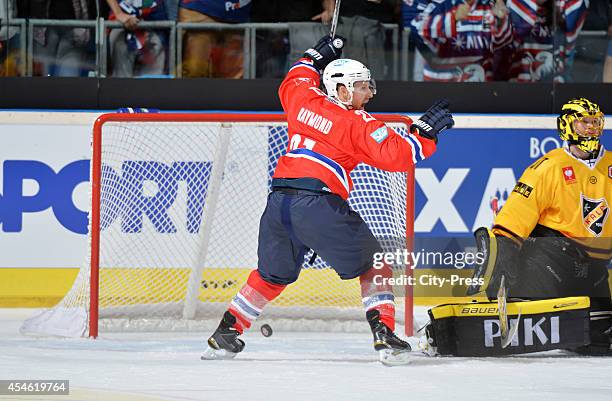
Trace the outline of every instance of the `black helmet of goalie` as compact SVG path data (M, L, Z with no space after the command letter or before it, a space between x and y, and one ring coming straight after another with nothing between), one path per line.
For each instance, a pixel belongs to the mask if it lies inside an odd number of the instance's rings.
M600 138L603 132L605 118L598 105L585 98L577 98L569 101L563 105L561 114L557 119L557 126L560 138L570 144L576 145L581 150L593 154L599 150L600 142Z

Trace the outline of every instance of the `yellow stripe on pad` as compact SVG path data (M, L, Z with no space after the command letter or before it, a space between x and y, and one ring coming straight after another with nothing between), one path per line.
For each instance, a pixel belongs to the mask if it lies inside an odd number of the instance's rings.
M590 307L590 301L588 297L568 297L566 298L558 298L546 300L510 302L507 303L507 314L510 316L524 315L530 315L547 313L553 311L558 312L572 310L584 309ZM435 319L455 317L498 316L498 309L497 302L488 302L486 303L473 303L449 305L444 305L433 308L431 311Z

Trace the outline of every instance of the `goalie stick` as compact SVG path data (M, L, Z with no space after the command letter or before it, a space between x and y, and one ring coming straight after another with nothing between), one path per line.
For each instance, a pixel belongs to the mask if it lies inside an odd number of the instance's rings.
M497 294L498 311L501 339L501 344L502 348L506 348L511 343L517 332L521 316L520 307L519 309L517 319L510 325L508 321L507 310L507 291L505 285L505 278L502 274L500 283L500 287Z

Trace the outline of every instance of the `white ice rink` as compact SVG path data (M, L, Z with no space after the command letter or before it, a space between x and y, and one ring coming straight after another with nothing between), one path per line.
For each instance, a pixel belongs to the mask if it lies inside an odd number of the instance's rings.
M233 361L200 361L206 333L146 333L102 334L98 340L80 339L35 338L21 336L18 330L22 320L32 315L33 309L0 309L0 379L70 379L71 396L0 396L0 400L78 400L157 401L161 400L240 401L299 401L332 400L370 401L485 400L537 401L612 400L612 358L587 358L556 352L501 358L430 358L416 355L413 365L390 368L377 363L369 334L287 333L277 332L267 339L256 331L246 334L246 350Z

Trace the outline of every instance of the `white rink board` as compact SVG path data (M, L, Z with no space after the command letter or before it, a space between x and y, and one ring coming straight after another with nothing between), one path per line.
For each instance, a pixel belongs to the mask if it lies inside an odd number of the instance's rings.
M69 164L90 159L90 132L94 121L101 113L54 112L24 112L6 111L0 114L0 193L6 198L7 194L4 186L3 167L8 160L27 161L33 164L41 163L56 173ZM5 200L0 200L0 218L9 212L14 219L17 213L23 222L20 230L7 231L4 223L0 220L0 267L44 267L79 268L85 259L87 248L87 235L76 233L63 226L55 215L63 213L50 207L35 212L7 210ZM456 128L555 128L555 116L497 116L459 115L456 119ZM82 182L72 190L50 196L59 199L70 200L76 210L83 214L89 211L87 183ZM232 228L234 234L239 235L252 250L255 259L256 227L250 224L248 229ZM35 180L23 180L22 196L35 196L41 189ZM216 221L212 236L222 240L226 231L222 224ZM249 205L257 216L263 211L264 196ZM42 191L60 191L51 180ZM250 177L260 185L263 181L263 177ZM610 129L612 120L608 117L606 127ZM230 159L240 156L231 154Z
M6 232L0 229L0 267L79 267L85 259L86 236L75 233L60 224L51 207L35 213L22 213L22 228L20 232ZM53 125L43 124L41 120L39 124L0 124L0 166L8 160L41 162L53 169L56 173L71 162L90 159L90 128L89 124L71 125ZM76 208L84 212L89 211L89 189L87 183L81 183L69 194ZM41 191L40 185L32 180L24 180L22 195L33 196ZM4 177L4 169L0 167L0 192L6 196L6 191L3 187ZM54 187L51 181L45 190L53 191ZM6 212L6 208L1 204L0 206Z
M255 129L232 131L218 201L215 207L215 217L210 236L211 240L205 263L209 268L251 268L257 264L257 245L259 218L265 207L268 190L268 128L263 126ZM189 232L187 219L188 213L187 206L189 199L187 182L179 179L176 197L172 204L164 213L170 216L181 216L173 220L177 231L173 233L158 232L149 218L142 217L142 229L127 233L122 227L122 217L117 215L108 226L104 226L101 235L101 245L106 237L112 242L121 241L123 249L130 249L129 264L123 258L115 260L112 252L101 253L100 265L110 267L143 268L150 267L150 250L141 244L155 244L154 252L162 256L154 262L158 268L190 267L197 262L191 252L173 252L164 254L162 250L176 250L176 244L193 244L193 249L198 249L199 233ZM216 146L194 146L202 141L202 137L210 133L211 143L218 140L218 124L213 125L195 124L202 130L194 129L180 131L180 140L183 145L169 142L166 146L154 146L148 142L144 157L139 154L128 155L130 162L147 162L152 159L170 168L173 161L206 163L214 164ZM174 123L130 123L131 130L123 132L119 135L125 143L134 143L148 127L157 128L164 126L170 131L176 132L181 127ZM103 163L114 170L115 175L126 177L122 167L123 160L104 159ZM108 144L123 124L112 122L104 125L102 136L108 135ZM249 188L248 199L234 200L235 188ZM218 216L241 216L240 221L225 221ZM160 191L154 184L150 190L145 184L144 192L149 192L151 196ZM209 186L210 177L196 185ZM202 221L199 226L201 231L206 222ZM184 146L184 142L195 145L190 147ZM235 255L248 256L239 258ZM155 184L150 181L144 183Z

